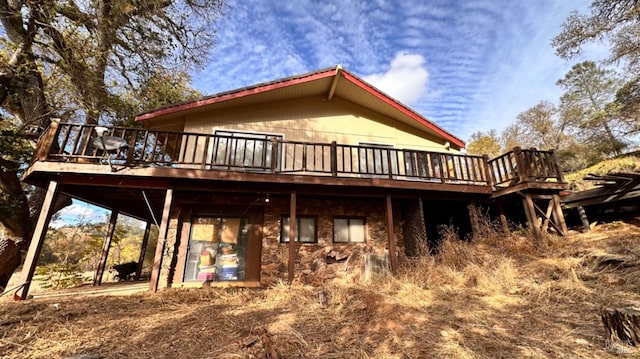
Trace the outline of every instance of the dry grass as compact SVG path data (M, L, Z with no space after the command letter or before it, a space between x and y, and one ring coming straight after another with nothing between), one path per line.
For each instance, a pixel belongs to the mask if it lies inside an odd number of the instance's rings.
M600 307L640 307L640 229L634 224L612 223L597 226L592 233L548 238L540 244L519 236L503 238L490 230L471 242L460 241L450 232L438 255L405 262L399 276L366 283L328 285L322 288L280 283L266 289L201 289L167 290L154 294L142 294L123 297L70 297L44 298L23 302L0 301L0 358L54 358L89 353L101 358L416 358L613 358L618 356L606 343L598 312Z

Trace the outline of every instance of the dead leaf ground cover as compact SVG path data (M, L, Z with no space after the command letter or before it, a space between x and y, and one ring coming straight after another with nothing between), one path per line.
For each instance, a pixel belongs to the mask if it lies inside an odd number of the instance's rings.
M319 288L295 284L291 286L281 283L262 289L175 289L125 296L83 296L76 293L69 296L42 298L22 302L0 301L0 358L62 358L82 355L86 358L519 358L615 358L623 352L640 357L637 350L606 343L599 315L599 308L640 307L640 229L637 221L628 223L617 222L599 225L590 234L574 234L568 237L550 237L539 243L523 237L502 238L494 234L470 243L449 239L443 246L440 254L402 263L402 272L397 277L366 283L336 283Z

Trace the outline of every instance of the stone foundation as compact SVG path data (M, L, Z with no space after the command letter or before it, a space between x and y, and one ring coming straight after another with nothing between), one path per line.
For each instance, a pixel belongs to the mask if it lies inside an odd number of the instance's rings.
M311 199L302 197L297 199L296 207L296 216L313 216L317 218L317 243L297 243L297 251L295 267L295 280L307 284L320 285L326 281L337 279L352 281L364 278L364 255L368 253L385 253L388 243L386 226L385 199ZM265 207L262 256L261 281L264 286L276 281L287 279L289 243L280 243L281 217L289 215L289 199L274 199L269 206ZM365 243L333 243L333 220L335 216L344 217L357 217L365 219ZM394 225L397 242L398 252L403 254L403 239L399 216L399 208L394 205Z

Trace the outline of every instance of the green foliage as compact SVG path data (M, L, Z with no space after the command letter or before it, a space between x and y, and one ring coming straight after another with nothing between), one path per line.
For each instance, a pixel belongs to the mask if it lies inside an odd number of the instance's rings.
M23 131L8 120L0 117L0 171L19 171L25 162L32 156L33 150L28 141Z
M637 35L640 31L640 2L628 0L593 0L590 9L590 14L586 15L573 12L565 21L559 34L551 41L559 57L566 59L574 58L581 54L583 46L591 42L600 42L605 39L611 45L609 62L624 61L630 73L636 73L640 64L640 42Z
M500 145L498 136L496 131L492 129L486 133L479 131L472 134L470 139L467 145L467 152L472 155L487 155L491 158L498 156L500 153Z
M59 289L79 287L84 284L85 280L83 274L78 266L74 264L67 263L65 264L50 264L43 266L38 266L36 269L34 279L39 281L42 288L49 289Z
M182 71L174 72L170 72L165 70L157 69L142 82L141 86L134 91L129 91L122 94L117 120L113 123L120 126L135 126L139 125L134 122L134 117L138 114L153 109L190 100L201 98L202 94L189 86L191 79L189 75Z

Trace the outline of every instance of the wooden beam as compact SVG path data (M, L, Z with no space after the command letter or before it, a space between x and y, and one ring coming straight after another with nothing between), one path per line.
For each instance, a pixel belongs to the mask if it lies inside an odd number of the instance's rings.
M141 275L145 255L149 237L150 236L151 222L146 222L146 225L144 234L141 246L140 254L139 254L136 271L136 280L139 280Z
M109 224L104 240L100 260L96 272L94 276L93 285L97 286L101 285L102 279L108 256L110 247L115 231L117 219L119 213L117 210L113 210L111 214Z
M391 270L393 274L397 273L398 264L398 260L396 250L396 238L394 229L393 218L392 201L391 197L387 195L386 198L386 204L385 208L386 212L386 223L388 239L388 246L390 258Z
M547 209L544 215L542 227L542 231L545 232L547 231L550 220L554 209L554 204L552 199L548 203Z
M474 238L478 238L480 231L480 226L479 213L476 201L472 201L467 207L468 212L472 229L472 233Z
M22 269L20 283L23 284L22 291L20 297L23 300L27 299L31 281L32 281L38 259L41 251L55 203L57 199L59 191L59 184L55 181L50 181L44 200L32 237L30 244Z
M503 231L506 236L510 236L511 234L506 216L504 209L504 207L502 203L498 203L499 216Z
M559 195L555 194L553 197L554 212L553 212L555 219L557 225L559 225L561 234L564 236L568 235L568 229L566 225Z
M327 99L330 100L333 98L340 76L341 67L339 64L336 68L335 74L328 94Z
M522 201L525 212L527 219L529 228L532 234L536 240L542 240L542 233L539 226L536 213L535 207L532 198L530 194L523 194L523 198Z
M289 234L289 245L288 268L288 281L290 285L293 281L295 268L296 248L297 229L296 226L297 219L296 210L296 192L291 192L290 199Z
M590 226L586 212L583 206L578 206L577 209L580 217L584 232L590 232Z
M164 206L161 224L160 225L158 239L154 259L151 277L149 290L153 292L157 291L159 282L165 243L169 225L171 208L173 199L173 189L168 188L165 195Z
M46 161L51 150L52 145L57 135L60 120L59 119L52 120L46 133L42 139L38 143L38 147L36 148L34 157L41 161Z

